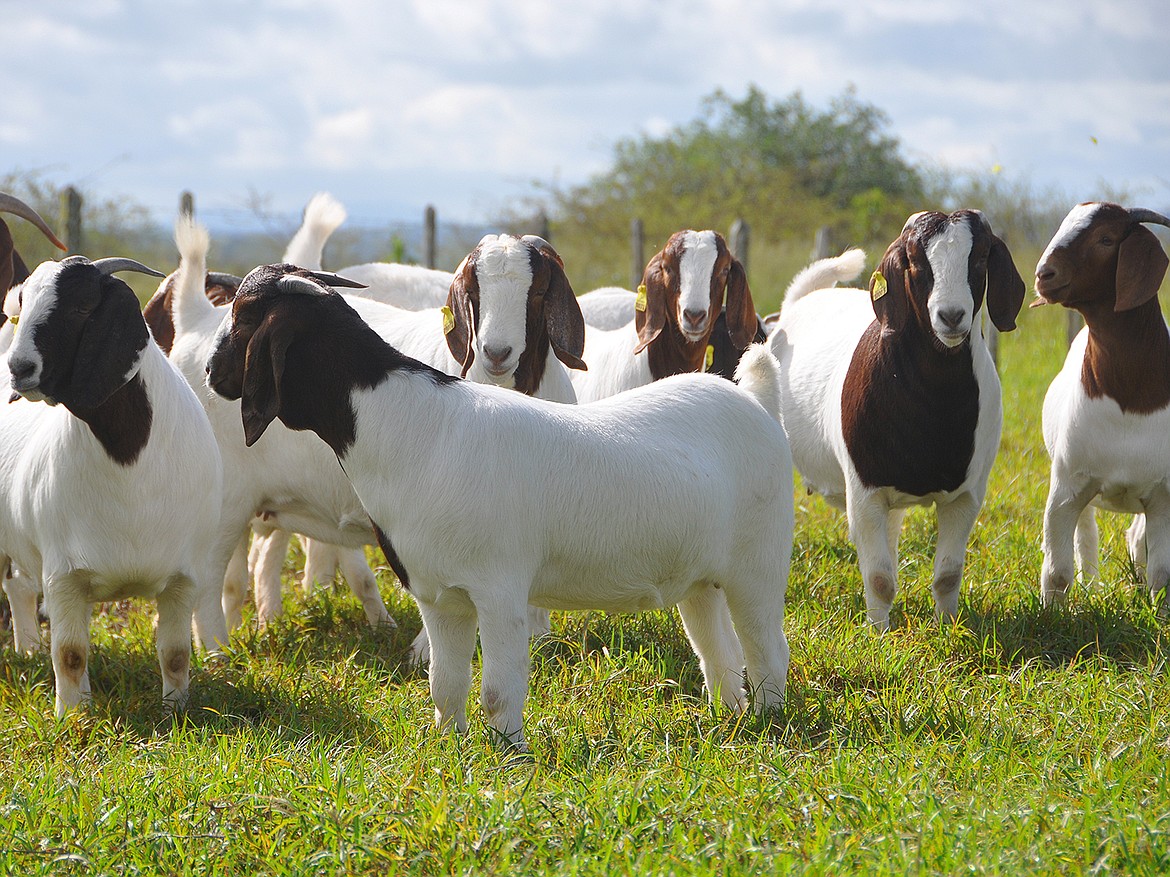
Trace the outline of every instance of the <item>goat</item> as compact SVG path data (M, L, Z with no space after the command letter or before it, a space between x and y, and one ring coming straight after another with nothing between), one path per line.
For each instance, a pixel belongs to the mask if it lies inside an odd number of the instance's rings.
M133 291L112 273L129 269L163 276L129 259L90 260L73 255L60 262L45 262L21 286L22 312L0 379L13 398L0 417L0 568L12 562L25 574L4 583L12 598L20 649L34 647L36 588L41 586L49 619L58 716L90 697L87 667L89 617L93 603L136 596L158 600L157 646L166 704L180 709L187 699L193 609L200 642L209 649L227 642L227 633L218 598L220 587L208 564L220 503L221 466L212 431L195 395L151 339Z
M387 558L420 608L432 645L430 681L437 726L467 730L466 705L478 623L484 658L481 702L489 725L511 744L524 747L522 716L528 673L526 607L635 611L677 604L704 671L709 695L738 710L747 708L741 673L745 657L759 710L778 704L783 697L788 658L783 619L793 520L790 459L776 404L777 365L761 346L741 364L740 386L705 375L678 376L592 406L557 405L454 378L399 353L383 341L335 291L292 266L261 266L246 277L208 363L208 386L228 399L239 399L247 444L257 443L275 418L290 429L314 431L333 451L370 514Z
M932 589L938 618L956 616L967 541L983 502L988 476L998 448L1003 415L998 376L976 320L986 292L988 312L999 331L1011 331L1023 300L1024 287L1008 250L979 211L962 210L949 214L925 212L911 216L872 277L869 290L842 288L810 291L819 271L795 278L769 342L782 367L782 414L796 466L809 490L822 493L833 506L846 509L850 536L858 552L869 621L880 630L888 629L890 608L897 591L897 541L905 509L912 505L936 505L938 532Z
M572 375L579 402L593 401L674 374L703 371L710 334L726 293L727 319L733 345L741 350L747 346L757 331L757 319L743 266L732 256L722 236L713 231L677 231L647 265L637 299L634 321L614 330L587 329L584 358L590 370Z
M1170 582L1170 336L1156 296L1169 262L1157 238L1143 223L1170 225L1170 219L1152 211L1098 201L1075 206L1065 218L1039 260L1035 277L1036 305L1057 303L1080 312L1086 324L1071 344L1063 366L1050 385L1043 406L1043 438L1052 461L1049 493L1045 509L1041 598L1044 605L1063 600L1074 577L1074 555L1084 579L1097 577L1098 534L1094 508L1144 514L1130 535L1131 546L1138 547L1143 523L1148 547L1146 582L1155 600Z

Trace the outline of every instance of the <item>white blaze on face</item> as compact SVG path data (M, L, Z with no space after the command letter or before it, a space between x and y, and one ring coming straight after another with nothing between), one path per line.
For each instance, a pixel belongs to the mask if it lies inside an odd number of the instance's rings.
M474 336L476 364L481 366L493 383L508 387L514 386L514 372L526 344L526 327L529 293L533 280L529 246L518 239L507 235L502 235L492 239L486 238L481 242L475 268L479 290L479 324ZM501 359L496 358L505 351L509 352Z
M684 246L679 266L679 279L678 324L684 335L691 340L696 340L704 334L710 323L717 315L711 313L711 282L718 251L715 233L711 231L691 232L684 234ZM692 325L684 315L687 310L704 313L705 317Z
M43 324L56 307L58 297L57 277L63 270L59 262L44 262L36 268L24 282L21 295L20 318L15 330L11 346L8 351L8 362L21 361L31 363L36 367L29 378L35 387L43 369L43 359L32 340L37 326ZM35 393L29 393L28 398L40 397Z
M956 347L966 339L971 330L974 313L974 298L969 285L968 270L973 238L967 219L943 225L927 247L926 254L934 277L933 288L926 304L933 332L946 347Z
M1068 246L1087 229L1091 226L1102 205L1098 203L1077 204L1066 216L1040 258L1038 265L1043 265L1051 256L1056 249Z

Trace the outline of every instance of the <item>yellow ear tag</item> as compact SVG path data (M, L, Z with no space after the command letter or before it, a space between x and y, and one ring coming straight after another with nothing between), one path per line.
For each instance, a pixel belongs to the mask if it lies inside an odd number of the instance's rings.
M874 272L871 278L871 300L875 302L886 295L888 291L886 280L880 270Z
M647 308L647 290L645 284L640 284L637 288L637 295L635 303L635 310L641 312L645 312Z
M707 345L705 353L704 371L709 371L713 363L714 355L715 351L713 345Z
M8 321L15 327L18 323L19 317L18 315L13 315L8 317Z
M443 319L443 331L444 335L448 334L455 328L455 317L452 310L449 306L445 305L441 307L441 311Z

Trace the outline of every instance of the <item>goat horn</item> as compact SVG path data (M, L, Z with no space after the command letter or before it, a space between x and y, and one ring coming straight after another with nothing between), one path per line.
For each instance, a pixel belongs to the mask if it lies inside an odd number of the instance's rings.
M529 234L523 236L521 240L535 246L539 249L547 248L555 253L555 250L549 242L540 236Z
M1152 210L1141 208L1133 208L1128 211L1129 217L1133 222L1148 223L1154 223L1170 227L1170 219Z
M103 274L108 275L122 271L133 271L161 278L165 275L132 259L119 257L110 257L96 260L91 263Z
M242 278L233 274L218 272L207 272L207 280L217 285L227 287L238 288L242 282Z
M33 208L14 196L4 193L0 193L0 211L9 213L20 217L30 222L35 226L57 247L63 251L68 249L54 234L47 224Z

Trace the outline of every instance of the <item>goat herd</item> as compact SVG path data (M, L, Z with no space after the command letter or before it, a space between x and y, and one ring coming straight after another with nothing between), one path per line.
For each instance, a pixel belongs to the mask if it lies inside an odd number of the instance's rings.
M477 630L482 648L482 706L487 723L513 746L522 747L530 636L549 630L549 609L641 610L676 605L701 665L708 696L738 711L781 704L790 654L782 623L794 528L793 471L845 512L859 559L869 621L884 630L897 592L897 541L906 507L935 504L939 528L932 589L939 619L956 615L967 541L983 501L1002 425L1000 384L978 321L983 306L999 331L1013 330L1026 290L1008 249L978 210L913 215L863 289L834 286L857 276L866 257L858 249L812 264L794 278L778 316L757 316L743 268L714 231L680 231L650 260L637 291L607 288L576 297L553 246L535 236L486 235L453 273L378 263L323 273L320 252L345 211L329 196L316 196L281 263L257 267L243 278L207 271L208 234L189 218L177 223L180 264L143 311L117 271L157 273L132 260L72 256L27 270L0 220L0 283L6 290L0 417L0 556L18 650L40 649L39 597L48 620L59 715L88 698L88 630L93 603L131 596L158 601L157 647L166 705L181 709L187 698L192 629L205 650L221 649L238 622L251 577L261 624L280 610L280 569L292 532L305 538L306 585L342 569L372 624L393 624L365 559L364 546L377 543L425 621L411 653L427 661L437 725L464 730ZM1043 601L1062 599L1076 572L1096 574L1095 505L1137 515L1130 540L1156 596L1170 579L1170 338L1156 298L1168 259L1145 223L1170 224L1154 212L1093 202L1072 209L1039 261L1033 304L1058 303L1082 312L1086 322L1044 403L1044 437L1054 464L1044 524ZM39 215L14 197L0 194L0 209L28 220L60 246Z

